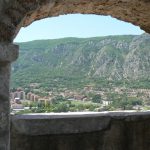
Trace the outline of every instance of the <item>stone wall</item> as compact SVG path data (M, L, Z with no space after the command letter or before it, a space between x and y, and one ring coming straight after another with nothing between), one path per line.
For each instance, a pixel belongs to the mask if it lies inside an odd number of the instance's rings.
M150 112L140 113L120 112L110 113L97 113L87 114L55 115L24 115L12 116L11 137L11 150L150 150Z
M9 130L10 126L9 119L10 110L9 93L9 84L10 72L11 62L18 58L18 46L12 44L4 43L0 43L0 150L8 150L9 148L9 137L10 133Z

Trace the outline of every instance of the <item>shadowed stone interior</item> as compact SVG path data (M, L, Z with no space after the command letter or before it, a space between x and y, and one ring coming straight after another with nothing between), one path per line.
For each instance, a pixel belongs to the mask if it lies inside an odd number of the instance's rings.
M150 113L138 114L133 114L129 115L122 113L119 116L115 114L115 115L90 116L67 118L60 118L50 119L49 117L44 119L31 117L22 118L26 116L17 116L12 118L12 131L11 140L13 150L46 150L50 149L55 150L96 150L100 149L109 150L150 150ZM0 150L10 150L9 143L9 132L10 128L9 115L9 90L10 68L11 62L17 58L18 52L18 47L12 43L20 28L27 26L36 20L44 18L66 14L72 14L76 13L87 14L108 15L133 24L138 26L150 34L150 0L0 0ZM61 130L52 130L52 127L56 127L55 129L59 128ZM47 128L50 122L51 127ZM36 125L35 129L33 125Z

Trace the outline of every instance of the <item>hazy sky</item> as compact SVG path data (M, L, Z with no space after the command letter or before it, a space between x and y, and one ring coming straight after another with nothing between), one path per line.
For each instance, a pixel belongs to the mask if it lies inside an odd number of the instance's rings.
M124 22L113 18L109 16L88 15L84 15L76 14L74 15L64 15L62 16L49 18L40 20L33 23L29 26L21 29L15 40L15 42L21 42L34 40L41 39L53 39L67 37L92 37L99 36L114 35L135 34L141 34L145 31L140 30L140 28L129 23Z

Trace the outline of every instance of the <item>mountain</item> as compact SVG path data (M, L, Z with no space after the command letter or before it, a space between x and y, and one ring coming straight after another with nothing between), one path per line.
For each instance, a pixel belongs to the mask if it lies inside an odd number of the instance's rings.
M49 40L40 40L28 42L21 43L17 43L20 47L20 54L19 58L12 66L12 86L22 86L25 84L36 83L47 84L47 86L54 86L55 82L58 80L65 82L69 82L73 80L88 79L92 78L101 79L101 78L106 79L118 81L123 79L132 80L150 80L150 35L145 33L141 35L133 35L111 36L102 37L86 38L68 38Z

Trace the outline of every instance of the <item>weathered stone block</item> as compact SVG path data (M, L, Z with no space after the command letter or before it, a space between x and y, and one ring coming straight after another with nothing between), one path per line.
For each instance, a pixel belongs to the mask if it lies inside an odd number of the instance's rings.
M101 113L83 114L85 113L79 114L68 114L70 115L65 114L61 115L57 114L49 115L51 114L41 115L22 115L12 116L11 137L11 150L150 150L150 112L136 113L138 112L110 112L108 113Z
M10 68L11 62L17 59L18 55L18 49L19 49L17 45L5 43L0 43L0 150L8 150L10 149L9 145L10 141L10 110L9 93L9 88L10 72Z
M0 62L0 150L9 150L9 137L10 131L9 124L10 126L9 119L10 108L9 99L9 86L10 70L10 63L6 62Z
M18 57L19 53L19 46L17 45L12 44L0 43L0 63L3 63L15 61Z

